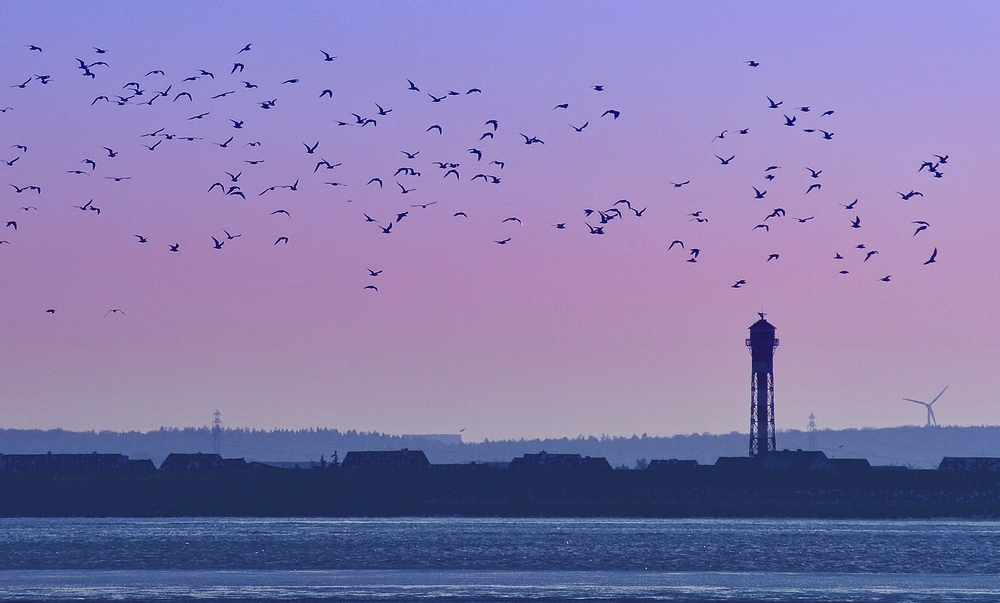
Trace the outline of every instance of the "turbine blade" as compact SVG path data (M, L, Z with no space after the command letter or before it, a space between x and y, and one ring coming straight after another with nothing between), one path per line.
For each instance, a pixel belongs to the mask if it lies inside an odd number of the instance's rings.
M943 394L947 389L948 387L947 385L932 401L930 404L932 404L938 400Z
M908 401L926 406L930 406L926 403L918 400L903 398L903 400Z

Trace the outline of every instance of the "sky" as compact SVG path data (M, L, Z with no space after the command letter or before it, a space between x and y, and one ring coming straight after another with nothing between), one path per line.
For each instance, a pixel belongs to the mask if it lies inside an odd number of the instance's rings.
M948 385L934 412L942 425L1000 424L1000 243L997 175L1000 83L1000 6L992 3L577 2L571 3L361 2L3 2L0 10L0 218L4 224L0 247L0 426L120 431L207 425L218 408L227 426L272 429L320 427L396 433L457 433L469 440L748 431L750 356L743 342L761 310L776 327L775 410L777 429L804 429L812 412L820 429L923 424L925 409L901 398L928 400Z

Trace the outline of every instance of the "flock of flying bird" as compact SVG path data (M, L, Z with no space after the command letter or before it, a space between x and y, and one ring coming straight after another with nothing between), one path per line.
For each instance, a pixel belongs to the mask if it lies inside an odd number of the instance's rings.
M247 173L266 161L261 142L252 138L246 107L238 110L213 104L229 97L253 97L253 111L272 111L281 106L281 95L263 99L257 91L262 84L251 79L254 49L249 43L235 51L231 66L215 70L197 69L181 79L168 84L166 72L158 68L131 75L124 84L107 82L115 72L104 56L115 56L109 49L93 47L97 60L75 59L78 75L105 87L103 92L86 101L95 111L104 106L130 107L187 104L199 107L180 123L154 126L135 134L138 143L131 150L102 145L63 171L70 177L91 179L99 175L113 184L131 180L131 176L104 172L105 166L114 166L118 155L159 153L165 144L195 143L210 144L228 152L238 149L255 154L243 159L231 158L231 169L222 171L214 181L205 182L205 194L228 198L271 200L281 191L296 193L301 187L319 186L395 190L405 199L417 190L417 183L433 176L444 182L462 181L483 186L501 185L507 160L493 155L489 145L499 136L506 135L497 119L486 119L478 132L461 134L468 143L464 151L454 151L455 156L429 162L414 145L400 150L399 167L391 174L373 174L368 179L352 183L314 175L337 174L344 161L327 161L322 140L301 141L302 175L271 185L253 187ZM608 234L609 225L628 219L642 219L647 209L628 199L619 199L598 207L582 207L580 216L549 225L556 230L576 228L595 237ZM815 111L809 106L786 107L784 101L767 97L760 109L775 112L775 128L797 128L821 141L834 141L834 110ZM29 146L20 141L10 147L14 155L1 160L13 194L42 197L41 185L18 181L18 171L31 157ZM438 200L418 200L387 217L373 217L372 210L359 212L358 223L370 225L374 232L392 236L411 212L426 210L438 204ZM409 79L403 87L415 103L456 103L461 98L476 98L484 93L477 87L431 92ZM351 112L351 117L332 121L339 128L378 128L402 112L375 102L372 112ZM577 135L599 122L611 127L624 115L619 108L610 107L568 127ZM230 133L224 141L178 132L181 126L189 128L209 120L224 124ZM777 206L748 230L769 232L776 221L791 219L805 225L816 216L794 216ZM765 200L781 165L767 165L760 173L761 181L750 185L753 200ZM216 232L204 234L205 244L220 252L243 236L220 226ZM950 159L946 154L922 162L917 172L940 180ZM823 169L800 165L810 180L803 194L813 197L823 189ZM664 252L684 251L686 263L697 264L703 250L674 238ZM9 86L16 92L32 86L50 86L55 79L50 74L34 74ZM840 205L847 211L844 228L861 229L863 225L857 199ZM728 139L750 135L750 128L723 130L710 141L716 151L724 147ZM360 289L377 292L381 269L364 267ZM70 205L87 215L101 216L101 200L94 198ZM544 147L546 142L535 133L515 132L524 147ZM737 157L734 152L713 152L721 169L728 169ZM291 220L293 211L274 205L267 215L274 220ZM278 90L301 88L305 82L292 76L277 85ZM423 135L442 138L446 132L441 123L430 123ZM698 225L710 222L704 211L693 211L685 217ZM553 116L567 113L571 104L563 101L547 109ZM168 253L181 253L179 241L158 241ZM339 57L319 49L315 60L333 64ZM915 220L913 237L931 229L929 221ZM857 244L865 264L880 252ZM508 216L499 223L501 228L524 224L519 216ZM902 201L924 196L919 190L896 191ZM506 231L492 242L501 246L513 243L515 236ZM274 237L272 246L289 245L292 239L286 232ZM332 87L312 91L320 99L334 99ZM151 244L150 237L140 232L130 235L138 245ZM18 216L3 220L12 233L18 230ZM691 185L690 178L669 182L675 190ZM15 209L19 215L39 210L28 203ZM606 87L592 84L586 94L601 95ZM450 217L457 220L469 219L467 211L453 211ZM924 265L936 263L938 250L935 246ZM26 53L44 53L40 46L26 45ZM737 290L748 284L743 277L730 285ZM769 253L763 262L779 261L780 253ZM835 262L847 259L838 250L830 256ZM3 114L16 110L16 99L13 106L0 107ZM112 308L105 315L124 314L121 308ZM747 68L758 69L760 62L746 61ZM891 273L877 280L890 283ZM202 92L210 84L213 91Z

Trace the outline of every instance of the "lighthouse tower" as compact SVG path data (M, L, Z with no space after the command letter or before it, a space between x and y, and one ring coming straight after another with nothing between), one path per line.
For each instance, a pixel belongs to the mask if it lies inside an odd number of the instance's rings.
M773 368L773 359L774 349L779 345L779 341L775 336L776 328L765 320L765 313L759 313L760 319L749 328L750 336L745 342L751 353L751 399L749 456L756 457L776 451L774 416Z

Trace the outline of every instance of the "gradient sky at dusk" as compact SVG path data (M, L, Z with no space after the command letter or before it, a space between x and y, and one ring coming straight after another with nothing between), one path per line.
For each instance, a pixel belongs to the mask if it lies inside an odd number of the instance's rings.
M775 375L777 428L804 428L811 411L822 428L922 424L925 410L900 398L928 399L949 384L935 411L941 424L1000 424L1000 198L996 165L1000 152L1000 4L914 2L832 3L508 3L4 2L0 7L0 110L0 160L0 192L0 218L19 223L0 232L0 336L0 427L132 430L206 424L217 407L228 426L375 430L393 433L463 432L467 439L746 431L749 417L747 329L762 308L779 331ZM608 222L605 236L589 235L583 209L607 210L620 198L645 211ZM237 171L247 199L205 191ZM146 92L122 106L93 99L124 94L131 80ZM939 180L917 169L936 154L949 155ZM432 161L460 162L461 181L445 177ZM379 120L376 126L337 126L353 113ZM696 264L680 248L666 249L675 238L702 250ZM386 236L364 214L384 223L409 210ZM778 206L789 215L767 220L771 231L751 230ZM76 59L108 62L82 77ZM479 140L491 118L500 123L494 140ZM224 229L243 236L213 250ZM470 179L479 172L501 176L500 185ZM158 130L196 141L139 136ZM299 180L298 190L259 191ZM320 158L341 166L312 173ZM73 208L93 199L101 214ZM204 68L216 76L183 83ZM687 215L700 210L709 222L691 222ZM139 105L170 85L170 95ZM832 141L803 127L833 131ZM402 165L421 176L392 175ZM43 188L18 194L10 184ZM914 237L915 219L931 225ZM546 144L524 145L521 132ZM460 91L437 104L429 96ZM905 201L894 191L924 193ZM923 266L936 246L938 263ZM769 110L767 95L785 104Z

